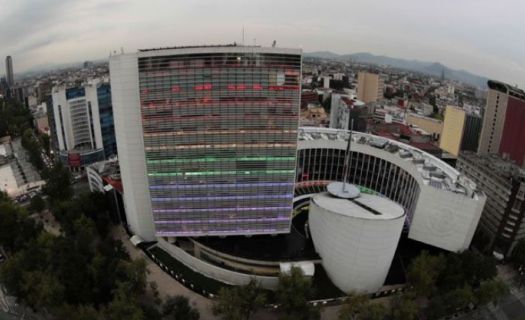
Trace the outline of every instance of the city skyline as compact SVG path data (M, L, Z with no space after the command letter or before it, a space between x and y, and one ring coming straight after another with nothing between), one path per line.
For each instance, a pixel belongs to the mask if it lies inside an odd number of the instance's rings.
M525 314L525 133L525 48L516 36L525 27L520 15L525 5L513 0L416 1L410 0L297 1L129 0L0 0L0 56L4 60L0 65L0 318L138 320L185 319L378 319L516 319Z
M200 1L195 4L159 1L153 5L136 2L112 1L108 2L96 1L22 1L9 5L2 0L0 6L8 9L0 14L0 29L11 31L0 35L1 43L0 56L11 55L16 63L15 73L20 73L37 66L59 64L107 57L109 52L123 47L126 52L133 52L138 48L215 43L242 42L243 25L246 44L253 44L255 38L257 43L266 46L276 39L279 47L301 47L305 52L328 50L340 53L348 53L364 51L396 57L440 62L452 68L463 69L480 75L505 81L525 88L525 46L513 41L513 30L520 29L519 8L525 5L507 0L508 6L488 1L443 1L439 3L422 3L412 0L391 3L384 1L369 2L355 1L350 4L336 0L323 7L318 3L289 1L285 3L269 2L258 2L247 5L238 1L228 1L217 8L212 1ZM5 75L4 66L0 66L0 74ZM200 15L203 19L194 19Z

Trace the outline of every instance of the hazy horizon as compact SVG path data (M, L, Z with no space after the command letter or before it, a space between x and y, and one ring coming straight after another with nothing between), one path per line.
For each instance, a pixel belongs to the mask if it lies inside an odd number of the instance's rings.
M200 0L190 2L161 0L151 2L116 0L102 1L20 0L15 3L0 0L0 29L4 31L0 35L0 74L5 75L5 56L12 55L14 64L14 71L18 74L37 66L68 63L107 58L110 52L122 48L128 53L141 48L241 42L243 25L245 32L245 44L271 45L274 39L279 47L301 47L305 52L330 51L341 54L364 52L398 58L442 63L448 67L458 69L525 87L525 44L516 40L515 34L525 29L525 23L520 17L525 8L525 3L508 0L497 2L485 0L441 1L433 4L415 0L400 0L395 2L380 0L356 0L351 2L339 0L321 2L305 1L254 1L249 3L239 0L224 1Z

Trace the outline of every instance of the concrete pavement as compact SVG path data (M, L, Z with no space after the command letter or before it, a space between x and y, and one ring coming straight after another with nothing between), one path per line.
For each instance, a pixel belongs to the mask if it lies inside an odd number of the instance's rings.
M118 226L113 229L113 235L115 239L121 240L132 259L137 259L142 258L147 262L148 276L148 282L156 281L160 295L164 300L167 296L180 295L186 296L190 301L191 305L199 310L202 320L209 320L220 319L220 317L214 316L211 309L213 304L212 300L204 297L182 285L165 272L148 257L142 250L137 248L129 241L129 237L122 227ZM321 316L321 320L328 320L337 319L341 306L331 306L322 308ZM252 320L268 320L277 318L277 313L272 310L261 310L251 317Z

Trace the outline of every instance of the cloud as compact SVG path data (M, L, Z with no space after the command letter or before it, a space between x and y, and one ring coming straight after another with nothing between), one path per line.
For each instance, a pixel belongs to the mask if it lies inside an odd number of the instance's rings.
M50 0L46 1L38 0L34 1L26 0L20 0L15 2L11 1L4 1L0 3L0 7L7 10L0 20L0 30L4 30L0 34L0 42L6 50L13 50L20 46L20 43L24 43L26 39L36 33L41 32L55 25L58 20L60 20L65 13L67 7L75 3L76 0L70 0L66 1L58 0Z
M432 1L410 0L327 0L323 2L308 0L149 0L0 0L0 56L13 55L16 73L38 64L52 63L56 64L105 57L109 51L124 47L127 51L149 47L211 43L240 42L242 26L246 32L245 42L252 44L255 38L258 44L269 45L275 39L280 46L299 46L308 51L329 50L346 53L367 51L376 54L441 62L449 66L519 84L525 88L525 44L515 37L525 30L525 23L521 16L525 9L525 3L509 0L448 0ZM0 75L5 67L0 62Z

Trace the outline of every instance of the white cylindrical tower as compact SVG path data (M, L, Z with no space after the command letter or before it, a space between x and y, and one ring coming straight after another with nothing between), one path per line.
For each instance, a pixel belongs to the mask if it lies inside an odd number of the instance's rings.
M314 197L311 202L309 214L309 222L310 230L316 250L322 259L322 264L333 283L344 292L353 292L368 293L375 292L383 285L390 267L402 230L405 218L405 211L401 206L386 198L368 194L361 194L352 198L341 198L325 192Z

